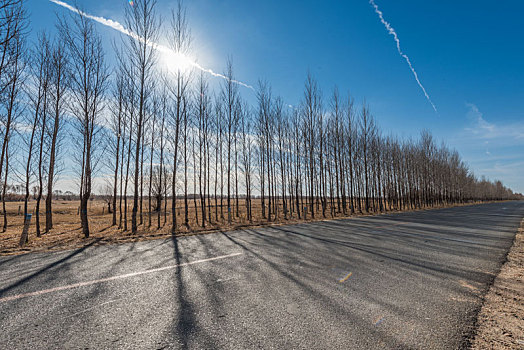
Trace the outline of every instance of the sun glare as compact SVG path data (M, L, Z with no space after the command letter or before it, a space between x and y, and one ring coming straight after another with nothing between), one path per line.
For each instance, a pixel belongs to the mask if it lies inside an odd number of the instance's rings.
M179 72L185 72L193 67L193 61L187 56L181 53L177 53L170 51L172 52L164 52L162 56L163 61L168 70L173 73Z

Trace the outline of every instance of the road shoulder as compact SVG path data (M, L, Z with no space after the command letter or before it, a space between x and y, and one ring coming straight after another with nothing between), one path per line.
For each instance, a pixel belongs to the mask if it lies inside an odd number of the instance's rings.
M505 263L485 297L484 303L478 317L477 322L478 328L474 339L472 343L472 349L524 349L524 220L522 220L521 225L516 235L514 243L509 252Z

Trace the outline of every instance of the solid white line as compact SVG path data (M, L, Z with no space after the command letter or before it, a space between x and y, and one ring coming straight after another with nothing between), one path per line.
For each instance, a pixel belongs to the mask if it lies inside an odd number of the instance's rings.
M33 292L26 293L0 298L0 303L15 300L26 297L35 296L59 291L82 287L105 282L133 277L145 274L153 273L185 266L207 262L241 255L244 253L234 253L232 254L226 255L189 262L152 269L141 271L120 275L94 280L67 285Z

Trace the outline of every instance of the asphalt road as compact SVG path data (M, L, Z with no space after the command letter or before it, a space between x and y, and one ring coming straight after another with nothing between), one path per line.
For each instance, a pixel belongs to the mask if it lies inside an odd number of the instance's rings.
M475 319L484 294L501 267L524 213L524 201L493 204L264 228L119 245L94 247L56 253L36 253L13 257L0 257L0 349L104 348L151 349L169 348L182 349L398 349L449 349L465 347L474 329Z

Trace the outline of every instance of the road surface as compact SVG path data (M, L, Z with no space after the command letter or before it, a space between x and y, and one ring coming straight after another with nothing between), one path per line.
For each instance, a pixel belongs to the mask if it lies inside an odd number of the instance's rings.
M500 268L524 213L524 201L491 204L262 228L119 245L91 247L55 253L36 253L13 257L0 257L0 349L90 348L95 349L164 349L311 349L448 349L466 347L484 294Z

